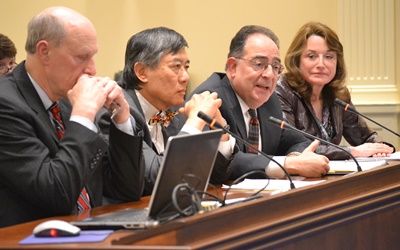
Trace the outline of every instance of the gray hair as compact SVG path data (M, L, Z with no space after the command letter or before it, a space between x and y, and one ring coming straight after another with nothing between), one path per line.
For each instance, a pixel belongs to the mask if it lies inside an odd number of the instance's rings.
M65 28L65 21L49 12L42 12L36 16L29 22L28 27L28 33L26 42L25 49L28 54L34 54L36 51L36 46L39 41L45 40L54 45L58 47L66 36L67 32Z
M156 27L158 28L146 29L132 36L127 43L125 55L125 66L123 72L123 81L126 88L139 89L142 83L137 77L133 68L136 63L139 62L148 67L153 68L157 67L163 55L177 53L182 48L189 46L183 36L174 30L164 27Z

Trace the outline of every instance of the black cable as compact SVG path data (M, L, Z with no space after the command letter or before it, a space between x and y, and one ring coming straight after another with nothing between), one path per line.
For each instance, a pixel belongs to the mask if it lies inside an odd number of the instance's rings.
M214 199L211 199L212 201L216 201L220 203L221 205L223 202L223 200L216 195L206 192L202 191L196 191L199 196L200 193L200 196L206 195ZM209 199L203 198L203 199L200 200L204 201L209 201Z
M218 190L216 186L210 183L208 183L208 186L212 187L216 194L216 196L219 196L219 194Z
M195 189L192 187L187 183L181 183L176 186L173 191L172 196L172 203L175 209L181 216L186 217L193 215L201 211L203 211L203 209L201 205L201 201ZM181 208L182 204L185 200L185 198L188 204L185 208ZM186 208L191 208L188 212Z
M267 184L259 190L243 200L239 201L242 202L261 197L262 196L257 195L264 190L269 184L269 179L265 172L266 171L256 170L247 173L241 176L235 180L233 182L225 192L224 198L222 199L218 197L218 191L215 186L209 183L210 186L216 190L217 195L212 194L207 192L201 191L196 190L197 186L201 183L201 179L194 175L188 174L182 178L183 183L181 183L175 186L172 193L172 199L171 203L166 206L158 215L160 218L164 211L173 206L177 212L177 213L170 216L159 221L163 224L178 218L181 217L188 217L193 215L197 213L204 212L204 209L201 202L207 200L204 198L199 198L207 196L211 197L213 201L219 202L223 206L227 206L226 201L227 195L233 185L234 185L251 175L260 173L266 177ZM188 179L193 179L197 181L194 187L188 183ZM230 203L231 205L239 202ZM185 207L181 207L183 203Z
M224 198L223 199L222 206L226 206L226 200L228 192L231 190L232 186L243 180L245 178L249 176L258 173L256 174L260 174L260 173L266 177L266 180L268 180L266 185L253 194L243 200L242 200L238 202L242 202L250 200L261 197L257 195L264 190L269 184L269 179L265 171L257 170L253 170L255 171L251 171L244 174L235 180L233 182L227 189L225 192ZM237 202L233 202L235 203L230 203L232 204L239 203Z

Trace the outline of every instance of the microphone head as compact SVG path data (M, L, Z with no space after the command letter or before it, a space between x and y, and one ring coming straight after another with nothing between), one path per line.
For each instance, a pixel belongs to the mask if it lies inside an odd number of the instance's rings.
M284 121L283 123L283 121L272 116L271 115L268 119L268 121L272 124L277 126L283 128Z
M220 128L224 130L227 130L222 125L213 118L204 113L205 112L199 111L197 115L200 119L204 120L210 127L211 128Z
M197 115L198 117L204 120L204 119L206 115L203 111L199 111Z
M268 119L268 121L272 124L281 128L282 129L287 129L298 130L292 126L285 121L279 119L272 116L271 115Z
M347 103L337 98L335 98L334 103L339 106L343 108L345 110L351 111L355 112L355 109Z

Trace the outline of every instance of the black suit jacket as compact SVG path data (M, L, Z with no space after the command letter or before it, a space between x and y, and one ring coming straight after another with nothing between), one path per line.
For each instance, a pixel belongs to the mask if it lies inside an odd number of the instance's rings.
M143 195L151 195L155 182L163 157L163 155L160 155L153 144L147 123L142 108L135 91L131 89L126 89L124 92L125 97L130 106L130 113L135 118L137 130L143 138L143 152L145 163L145 186ZM164 141L165 146L169 137L184 133L180 131L184 123L185 119L181 114L177 114L171 121L170 125L167 127L162 127L162 130ZM110 115L105 109L98 113L98 124L103 134L107 135L107 128L110 122Z
M260 126L262 145L262 150L267 154L273 156L283 156L294 151L301 152L312 142L300 134L290 131L283 130L269 123L267 119L271 116L282 119L282 110L277 96L275 93L261 106L257 110ZM240 105L235 93L228 79L224 73L213 73L208 79L194 90L189 98L194 94L198 94L206 91L217 92L219 97L222 101L222 105L220 109L221 114L226 120L230 127L230 131L239 136L243 139L247 141L247 134L244 119ZM239 152L234 155L234 159L227 167L225 173L220 171L219 179L222 181L228 179L235 179L248 172L254 170L264 170L269 163L269 159L261 155L247 153L247 147L242 143L237 140L236 142L239 148Z
M69 102L65 100L60 101L61 114L65 127L65 133L63 139L59 140L54 127L33 85L28 76L23 62L16 67L12 73L0 78L0 201L0 227L52 216L66 215L76 212L76 202L83 187L86 186L92 207L101 206L103 196L127 201L138 200L143 188L143 172L144 167L141 151L142 140L140 136L130 136L118 130L112 125L110 129L110 146L101 136L78 123L68 121L72 108Z

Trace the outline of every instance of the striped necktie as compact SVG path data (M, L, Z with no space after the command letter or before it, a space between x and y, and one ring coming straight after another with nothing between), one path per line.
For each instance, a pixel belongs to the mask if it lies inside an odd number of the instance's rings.
M251 145L257 149L259 148L259 121L257 117L256 110L252 109L249 109L248 111L250 115L251 119L250 120L249 126L248 141ZM248 147L248 152L251 153L257 154L257 152L253 149L250 147Z
M51 116L53 122L56 128L57 133L60 139L64 137L65 128L60 115L60 108L57 102L54 102L49 109ZM88 194L85 187L84 187L81 192L77 202L77 204L79 211L86 210L91 208L90 203L89 195Z

